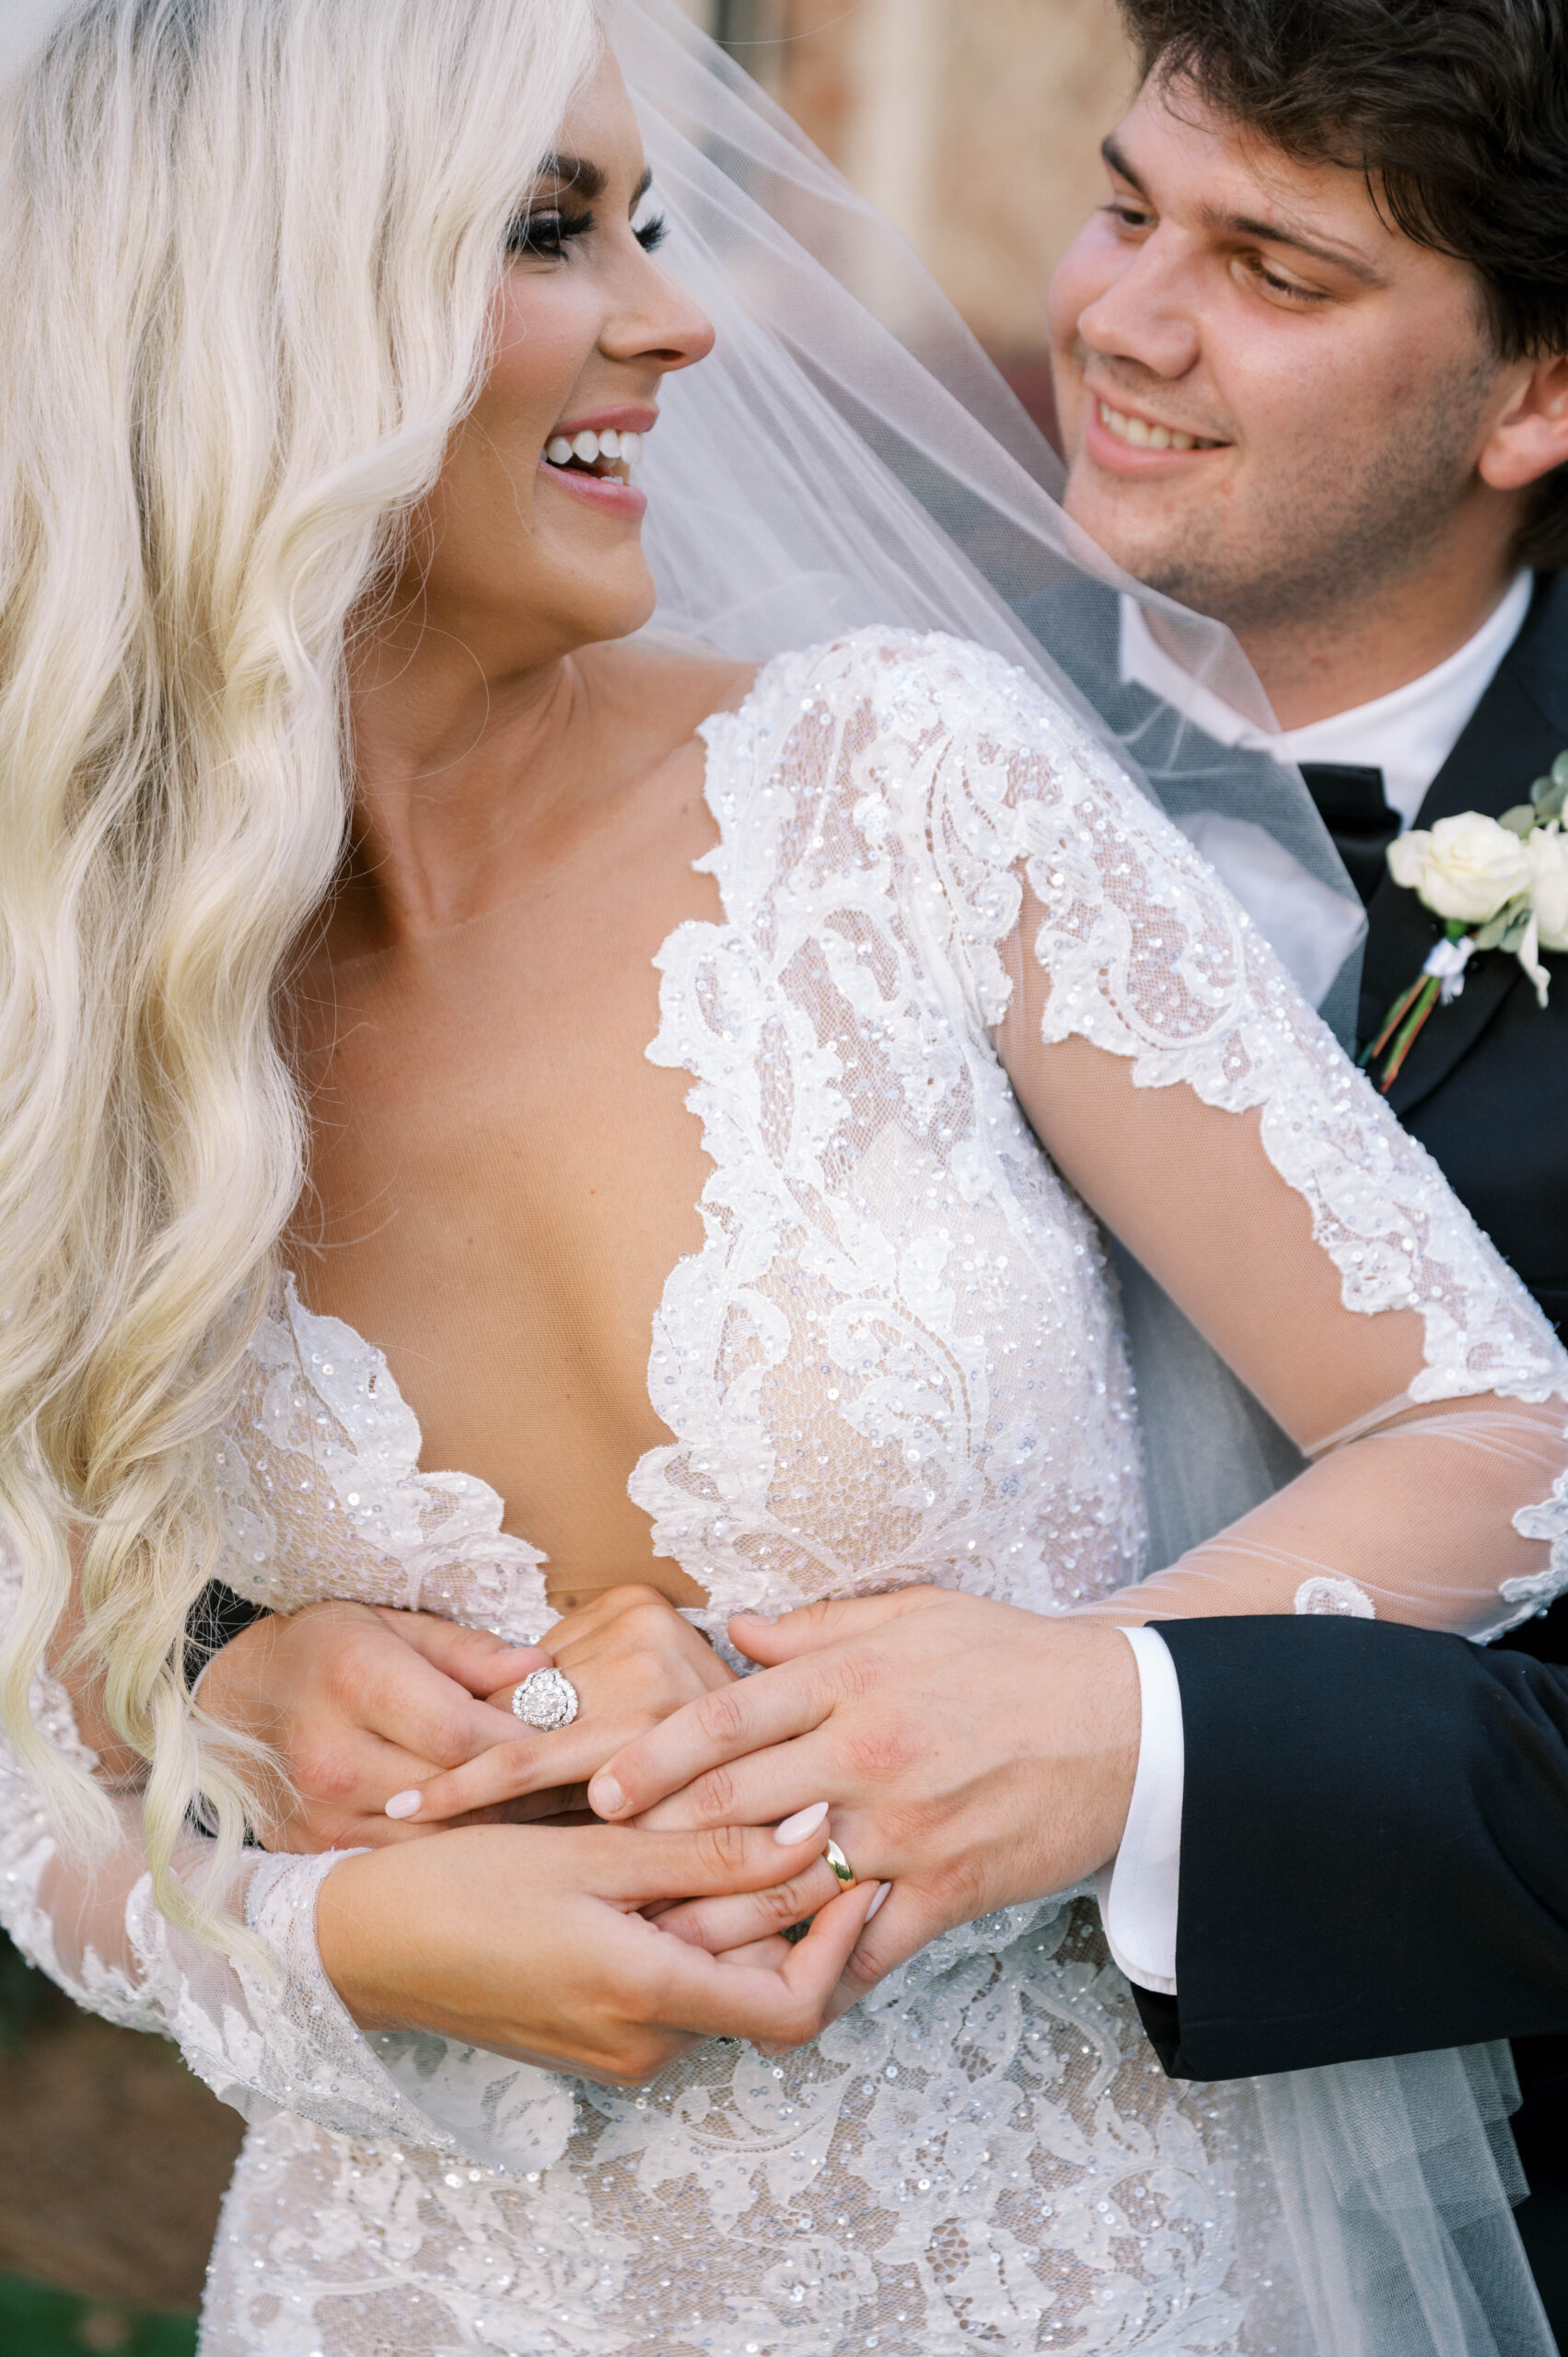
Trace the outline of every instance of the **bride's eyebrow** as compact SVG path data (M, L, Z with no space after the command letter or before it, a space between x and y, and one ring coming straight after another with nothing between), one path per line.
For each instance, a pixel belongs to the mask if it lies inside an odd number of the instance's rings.
M603 194L607 182L607 175L602 168L587 159L565 155L558 155L546 159L540 175L541 180L555 180L590 202Z
M608 184L608 176L602 168L587 159L565 155L559 155L547 159L540 172L540 180L553 180L590 203L602 195ZM631 203L633 210L648 192L653 181L652 167L645 167L633 192Z

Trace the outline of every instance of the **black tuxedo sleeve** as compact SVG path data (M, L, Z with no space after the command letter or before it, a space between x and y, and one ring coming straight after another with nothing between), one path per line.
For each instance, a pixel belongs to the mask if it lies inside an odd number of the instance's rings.
M1186 1749L1175 1999L1139 1991L1142 2017L1167 2071L1178 2076L1216 2080L1568 2029L1568 1668L1478 1648L1457 1637L1336 1616L1162 1621L1180 1686Z

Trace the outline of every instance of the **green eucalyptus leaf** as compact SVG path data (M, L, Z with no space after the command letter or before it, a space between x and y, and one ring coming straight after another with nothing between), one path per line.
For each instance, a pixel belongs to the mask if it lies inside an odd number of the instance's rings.
M1561 815L1568 790L1552 777L1537 781L1530 795L1539 819L1544 822Z
M1496 946L1502 942L1513 920L1509 912L1505 910L1476 931L1475 946L1478 951L1487 950Z
M1501 814L1499 824L1521 838L1527 837L1540 824L1540 813L1536 806L1527 803L1515 806Z
M1555 758L1551 766L1551 774L1553 783L1564 790L1568 790L1568 749L1564 749Z
M1511 954L1516 952L1524 939L1528 924L1528 911L1525 911L1512 920L1501 942L1501 946Z

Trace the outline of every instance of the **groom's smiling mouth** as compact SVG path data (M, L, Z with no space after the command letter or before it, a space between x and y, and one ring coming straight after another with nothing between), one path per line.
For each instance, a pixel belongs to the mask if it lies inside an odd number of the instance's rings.
M1098 414L1101 422L1116 438L1135 447L1166 450L1210 449L1223 447L1219 442L1149 422L1138 415L1119 411L1101 399L1097 403Z
M1152 461L1194 459L1232 446L1222 439L1201 435L1187 428L1170 425L1090 391L1087 438L1089 456L1116 471L1141 470Z

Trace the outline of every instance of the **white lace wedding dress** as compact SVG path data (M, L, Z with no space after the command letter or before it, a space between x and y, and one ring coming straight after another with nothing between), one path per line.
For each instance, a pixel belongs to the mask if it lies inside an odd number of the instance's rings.
M667 1554L707 1591L710 1632L736 1609L931 1580L1052 1612L1121 1586L1144 1569L1137 1424L1114 1295L1095 1223L1040 1152L993 1050L1024 865L1045 912L1046 1027L1132 1059L1140 1087L1186 1081L1211 1106L1262 1109L1266 1155L1307 1202L1353 1308L1420 1307L1429 1347L1413 1398L1562 1396L1568 1364L1525 1294L1295 994L1260 938L1189 847L1065 714L1002 659L948 640L866 633L768 666L741 711L706 725L723 923L684 923L666 944L656 1062L689 1070L713 1167L702 1204L706 1243L670 1273L651 1343L650 1396L674 1438L638 1464L630 1487ZM805 2050L782 2060L715 2041L635 2093L610 2092L426 2038L359 2035L319 1970L313 1895L333 1859L250 1857L241 1901L284 1981L193 1947L152 1910L128 1802L123 1857L88 1881L59 1855L19 1766L0 1781L4 1920L17 1940L88 2007L176 2037L195 2071L251 2119L215 2250L204 2328L208 2357L401 2357L456 2349L570 2357L837 2357L837 2352L1215 2351L1270 2348L1269 2189L1246 2089L1184 2087L1162 2077L1083 1895L1017 1908L943 1938ZM501 1500L462 1473L421 1471L419 1432L375 1347L288 1295L255 1341L248 1396L218 1454L235 1588L284 1610L331 1596L424 1608L521 1636L550 1623L538 1551L501 1531ZM1568 1580L1568 1503L1558 1495L1518 1518L1555 1556L1496 1605L1499 1624ZM52 1740L75 1741L61 1695L38 1704Z

